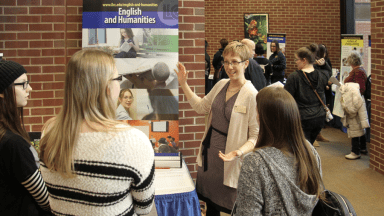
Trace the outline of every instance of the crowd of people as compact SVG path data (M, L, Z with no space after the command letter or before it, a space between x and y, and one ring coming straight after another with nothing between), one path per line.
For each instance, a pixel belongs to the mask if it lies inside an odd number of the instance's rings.
M229 43L224 39L220 41L222 47L213 57L215 84L202 99L188 85L188 70L179 62L176 71L179 84L192 108L198 113L207 114L207 124L197 156L197 170L196 189L199 199L207 203L207 215L217 216L222 212L234 215L310 215L319 199L324 200L321 164L320 158L313 144L325 123L326 111L323 106L332 70L325 57L327 52L321 51L326 46L314 44L298 49L294 54L297 70L289 75L285 83L286 59L277 41L273 41L270 47L272 54L268 59L264 57L260 46L247 39ZM39 154L31 145L23 123L23 109L27 104L31 90L24 66L12 61L0 60L0 173L1 215L141 215L150 213L154 197L154 147L158 143L158 152L176 152L178 147L173 137L150 139L142 132L115 118L133 119L133 114L130 110L134 97L131 90L120 90L121 78L118 74L113 56L100 50L84 49L74 54L69 61L65 76L64 99L59 114L47 122L43 128ZM369 124L364 100L366 73L361 66L361 59L353 52L347 60L353 69L340 88L346 117L341 120L348 126L348 134L352 139L352 152L346 155L346 159L358 159L361 153L367 153L364 134ZM160 91L147 89L153 112L145 116L144 120L158 119L177 120L178 116L171 112L160 108L177 106L173 96L167 88ZM161 97L169 96L172 100L166 100Z

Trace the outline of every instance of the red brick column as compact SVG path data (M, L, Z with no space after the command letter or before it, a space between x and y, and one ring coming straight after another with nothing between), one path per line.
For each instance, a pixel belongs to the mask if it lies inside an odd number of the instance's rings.
M384 175L384 112L384 89L383 85L384 75L384 6L384 0L371 0L371 27L372 51L371 49L372 67L371 73L372 75L372 82L371 123L371 135L370 158L370 167Z

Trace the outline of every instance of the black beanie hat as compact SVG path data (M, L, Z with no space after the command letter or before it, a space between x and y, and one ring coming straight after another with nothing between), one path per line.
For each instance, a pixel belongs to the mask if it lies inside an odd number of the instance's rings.
M0 93L1 93L9 86L19 77L23 74L27 72L23 66L18 63L11 61L1 60L0 63Z

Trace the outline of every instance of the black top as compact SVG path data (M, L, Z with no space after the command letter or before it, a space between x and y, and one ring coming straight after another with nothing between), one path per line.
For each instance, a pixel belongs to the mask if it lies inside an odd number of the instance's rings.
M29 178L32 174L36 173L38 160L37 155L35 157L31 150L32 146L25 141L22 137L11 132L8 130L0 141L0 215L39 215L40 208L32 196L28 191L21 183Z
M286 59L283 53L279 51L280 52L275 52L269 57L269 61L272 66L273 64L272 68L273 72L273 76L281 76L285 74L284 70L286 69Z
M297 102L301 117L301 120L305 120L315 118L326 115L323 107L321 103L311 87L309 83L301 70L298 70L290 74L284 87L294 98ZM324 93L325 87L329 78L329 74L325 71L316 69L311 73L306 73L309 79L319 95L325 104L325 97Z
M213 58L212 64L215 69L218 70L221 68L223 59L222 54L224 50L222 47L221 49L219 49L216 53Z

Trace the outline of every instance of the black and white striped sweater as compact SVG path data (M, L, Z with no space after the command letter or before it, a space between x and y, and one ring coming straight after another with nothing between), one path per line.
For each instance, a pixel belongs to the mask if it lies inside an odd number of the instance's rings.
M76 176L75 178L63 178L59 173L48 170L46 166L42 163L41 169L42 175L46 183L50 196L50 201L52 212L56 215L138 215L150 213L154 197L154 153L149 140L144 133L136 129L130 128L126 130L117 132L103 132L81 133L77 144L74 151L74 165Z

